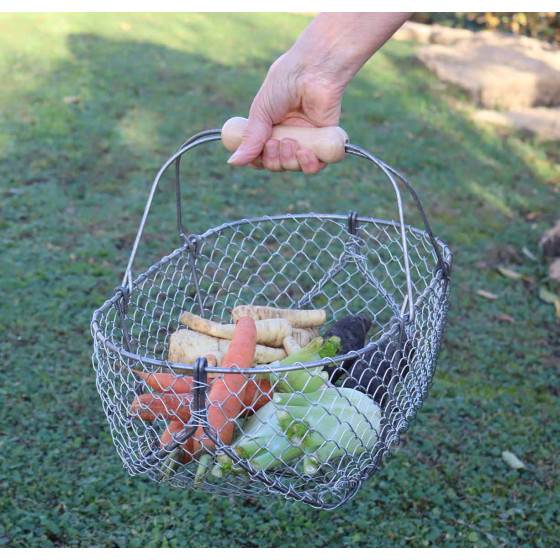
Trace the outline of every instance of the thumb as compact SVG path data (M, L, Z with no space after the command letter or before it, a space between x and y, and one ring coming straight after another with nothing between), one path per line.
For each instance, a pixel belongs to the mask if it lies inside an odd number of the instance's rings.
M272 123L266 119L259 119L258 117L249 115L248 123L243 136L243 141L228 161L229 164L239 166L247 164L255 160L262 152L265 144L272 134Z

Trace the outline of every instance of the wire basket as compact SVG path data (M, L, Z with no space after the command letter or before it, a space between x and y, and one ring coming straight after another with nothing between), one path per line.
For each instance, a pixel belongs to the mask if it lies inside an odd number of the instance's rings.
M426 397L436 368L448 306L451 251L434 237L417 196L409 182L393 168L357 146L345 143L345 152L373 162L389 180L395 191L400 221L386 221L357 215L307 214L256 217L224 224L199 235L186 235L182 225L180 167L181 157L196 146L220 139L220 130L209 130L193 137L163 165L153 184L122 284L93 316L91 327L94 341L93 363L97 376L97 387L117 451L130 475L142 474L179 488L191 487L216 494L252 497L276 493L326 510L345 503L379 467L382 459L408 427ZM210 367L204 357L191 364L168 362L167 351L171 334L185 327L178 322L182 312L189 311L221 323L231 323L231 309L243 303L297 309L325 309L328 320L323 335L343 316L364 314L371 323L364 348L335 357L287 366L265 364L246 370ZM174 164L180 246L133 280L132 267L155 191L164 172ZM216 378L227 374L244 376L244 415L227 419L235 423L234 440L226 445L209 423L207 392ZM295 372L313 378L327 371L333 384L327 391L302 391L278 396L274 386ZM413 195L425 226L424 231L405 224L398 180ZM194 452L193 441L210 441L214 450L213 467L201 469L202 456ZM146 372L167 372L175 381L162 392L146 379ZM296 399L298 418L287 401ZM268 377L272 388L259 380ZM167 428L166 442L160 439Z

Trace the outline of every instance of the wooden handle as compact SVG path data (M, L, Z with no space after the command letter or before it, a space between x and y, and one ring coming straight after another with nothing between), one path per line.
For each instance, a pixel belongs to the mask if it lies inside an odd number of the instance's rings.
M272 130L272 137L277 139L290 138L295 140L303 147L311 149L322 162L329 163L335 163L345 158L345 144L348 140L348 136L344 130L334 126L318 128L291 126L275 126ZM224 147L231 152L235 152L243 140L243 134L247 125L247 119L240 117L232 117L223 126L221 136Z

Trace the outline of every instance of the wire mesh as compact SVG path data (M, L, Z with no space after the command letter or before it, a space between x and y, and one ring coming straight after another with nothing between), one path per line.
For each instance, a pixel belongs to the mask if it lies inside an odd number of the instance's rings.
M448 306L449 279L440 266L428 233L406 225L409 273L414 301L414 319L403 313L409 297L403 258L403 241L400 223L360 217L350 232L346 216L307 214L249 219L223 225L194 237L142 274L126 289L122 288L94 314L92 325L97 386L118 454L130 475L142 474L180 488L190 487L223 495L255 496L277 494L329 510L347 501L380 466L380 462L410 424L427 395L435 370ZM186 329L179 321L181 313L188 310L221 323L231 323L231 309L244 303L285 308L325 309L328 321L320 330L323 336L341 317L363 314L371 323L364 348L339 357L285 367L266 363L237 373L239 389L218 404L206 400L214 383L220 383L224 373L222 368L167 361L172 333ZM221 413L224 426L236 426L229 445L222 444L222 433L215 433L208 414ZM280 390L296 374L310 384L288 393ZM159 390L154 384L158 376L146 377L147 372L166 372L173 381ZM444 263L452 263L449 248L437 241ZM228 406L237 399L243 406ZM209 456L212 463L201 468ZM229 417L229 410L242 410Z

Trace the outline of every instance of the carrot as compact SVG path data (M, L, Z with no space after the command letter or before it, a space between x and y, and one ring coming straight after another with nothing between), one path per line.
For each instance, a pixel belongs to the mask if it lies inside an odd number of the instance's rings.
M160 418L165 418L171 420L189 421L190 417L190 404L193 398L192 393L182 393L180 394L164 394L160 395L144 394L139 395L135 398L130 407L130 414L141 419L150 421Z
M148 386L159 392L187 393L193 390L195 384L194 377L190 376L179 377L172 373L156 372L145 372L131 368L132 371L145 381ZM216 374L208 374L209 378L215 377ZM210 362L208 364L210 367Z
M259 380L252 378L248 382L246 387L243 401L245 406L244 416L248 416L259 409L272 399L273 395L271 385L269 379L261 379Z
M212 384L208 396L208 422L210 426L217 434L219 439L225 444L231 443L236 420L242 411L244 397L248 380L243 374L231 373L217 377ZM222 362L224 368L235 367L243 369L252 367L256 348L256 327L253 319L246 317L238 321L229 349ZM210 451L215 450L215 445L204 432L203 428L199 427L195 434L195 451L199 451L203 448Z
M193 446L194 440L190 438L184 443L177 447L170 453L159 467L162 474L160 478L160 482L166 480L173 476L177 471L181 464L187 464L192 461L194 457L193 452ZM175 420L170 422L160 438L161 448L173 440L175 434L181 431L185 426L184 422Z
M180 420L174 420L169 423L167 427L160 437L160 442L162 447L173 440L173 435L181 431L185 427L185 423ZM181 446L183 454L181 461L185 465L193 459L193 451L194 441L192 437L183 444Z
M130 407L130 415L146 421L152 421L163 418L172 421L188 422L191 416L190 403L193 397L191 393L172 394L164 392L160 395L143 394L136 397ZM266 379L256 379L252 378L247 381L242 403L244 408L243 415L250 415L272 399L271 383Z
M156 372L145 372L131 368L132 371L145 381L148 386L157 391L162 392L187 393L192 390L194 383L194 377L179 377L172 373Z

